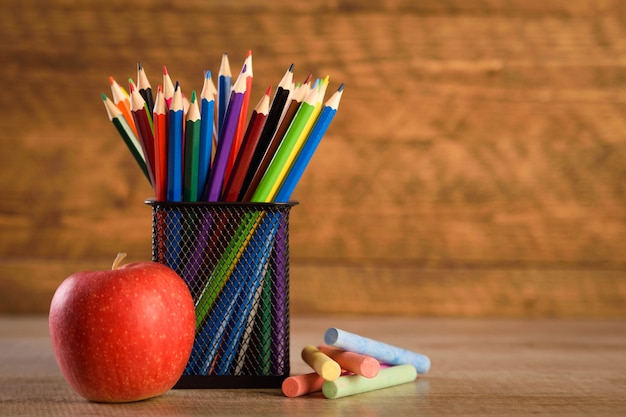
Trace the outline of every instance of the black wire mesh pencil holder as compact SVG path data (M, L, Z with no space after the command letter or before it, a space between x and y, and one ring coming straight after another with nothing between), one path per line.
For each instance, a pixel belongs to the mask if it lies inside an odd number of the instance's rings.
M152 258L176 271L186 282L192 294L196 307L196 337L186 369L174 388L262 388L279 387L290 372L289 355L289 212L295 203L177 203L146 200L152 207Z

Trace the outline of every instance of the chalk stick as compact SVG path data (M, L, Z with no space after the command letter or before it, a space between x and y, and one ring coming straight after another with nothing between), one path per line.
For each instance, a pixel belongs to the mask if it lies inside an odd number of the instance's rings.
M338 363L341 367L343 369L368 378L371 378L376 376L380 370L380 364L378 360L370 356L364 355L358 353L346 351L342 349L326 345L321 345L317 348L322 352Z
M307 374L290 376L283 381L282 386L282 391L284 395L291 398L301 396L312 393L322 391L322 386L325 381L321 376L314 372Z
M430 367L430 360L427 356L378 341L354 334L337 328L330 328L325 333L324 340L326 344L332 346L345 350L376 358L378 361L392 365L410 364L414 366L417 372L421 374L426 373Z
M301 354L302 358L310 367L314 369L317 374L321 376L324 380L331 381L338 378L341 373L341 369L340 365L318 349L315 347L310 345L304 347Z
M342 376L333 381L325 381L322 386L323 395L327 398L334 399L390 387L414 381L418 375L413 365L407 364L394 366L380 370L377 376L373 378L368 378L358 375L352 375Z

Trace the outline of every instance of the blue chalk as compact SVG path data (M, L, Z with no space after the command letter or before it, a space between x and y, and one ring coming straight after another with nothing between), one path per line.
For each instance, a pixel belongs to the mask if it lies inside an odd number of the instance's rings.
M377 341L335 328L330 328L325 332L324 340L327 345L333 346L344 350L361 354L373 357L383 363L390 365L395 365L410 364L414 366L418 373L422 374L427 372L430 367L430 360L427 356Z

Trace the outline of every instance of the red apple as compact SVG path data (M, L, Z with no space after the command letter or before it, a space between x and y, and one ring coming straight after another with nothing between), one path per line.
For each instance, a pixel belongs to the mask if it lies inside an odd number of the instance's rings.
M182 374L189 358L194 340L195 326L194 304L188 287L176 272L164 265L154 262L138 262L118 267L125 254L119 254L111 270L78 272L65 279L57 289L51 302L49 317L49 327L53 349L59 366L66 380L77 393L90 400L100 402L127 402L141 400L161 395L173 387Z

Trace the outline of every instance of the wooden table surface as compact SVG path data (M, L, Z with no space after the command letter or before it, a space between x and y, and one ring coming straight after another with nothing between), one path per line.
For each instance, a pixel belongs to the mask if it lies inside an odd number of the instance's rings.
M48 335L46 317L0 317L0 416L143 416L299 415L322 416L522 416L526 415L573 416L626 416L626 321L488 320L370 317L339 318L333 317L293 317L291 323L291 373L310 372L298 355L305 345L322 343L324 331L332 326L355 332L428 355L432 362L432 369L413 383L330 401L319 394L294 399L283 397L279 389L211 390L173 390L158 398L132 404L96 404L84 400L73 392L63 379L54 359Z

